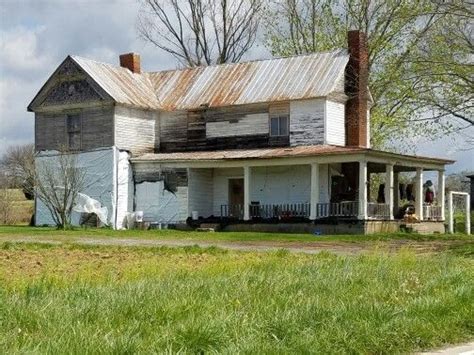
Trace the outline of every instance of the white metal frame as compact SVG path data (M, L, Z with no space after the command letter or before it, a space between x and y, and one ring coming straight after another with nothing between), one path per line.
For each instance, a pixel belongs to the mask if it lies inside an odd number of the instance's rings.
M470 235L471 233L470 222L470 197L469 193L464 192L450 191L448 195L448 202L449 224L449 233L454 233L454 225L453 202L453 195L460 195L465 196L466 210L466 218L465 222L466 234Z

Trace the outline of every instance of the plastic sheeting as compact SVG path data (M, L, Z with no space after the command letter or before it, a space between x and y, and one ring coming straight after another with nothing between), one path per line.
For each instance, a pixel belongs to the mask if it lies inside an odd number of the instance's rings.
M133 203L133 184L130 164L128 160L129 156L127 152L121 152L115 147L108 148L85 152L77 153L76 166L85 173L85 185L81 193L99 202L101 206L107 208L108 213L107 224L117 229L123 228L123 224L127 211L131 211L131 207ZM53 225L54 223L50 213L42 201L36 200L36 225ZM56 159L58 152L54 151L47 151L39 154L35 160L35 165L41 164L49 159ZM79 225L80 213L74 212L71 221L73 225Z
M108 225L107 217L108 213L107 207L103 207L100 202L84 194L79 193L73 207L73 211L81 213L95 213L99 219L103 224Z
M144 219L147 221L161 223L165 224L182 222L186 220L187 216L187 187L179 187L176 193L174 194L164 189L164 181L158 181L156 182L145 182L136 184L135 188L136 192L135 195L136 211L144 211Z

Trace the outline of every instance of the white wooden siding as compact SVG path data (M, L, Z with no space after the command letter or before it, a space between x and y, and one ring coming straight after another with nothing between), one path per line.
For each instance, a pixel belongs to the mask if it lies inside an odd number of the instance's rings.
M229 201L228 200L228 182L229 178L243 178L243 168L230 168L226 169L214 169L214 176L213 197L214 215L219 217L221 205L227 205Z
M290 101L290 146L324 144L324 123L325 101L324 99L313 99L309 100Z
M232 120L228 121L206 122L206 138L213 138L235 136L251 135L260 134L268 134L269 130L268 113L260 113L256 114L248 114L238 119L234 123Z
M337 102L327 100L325 107L325 144L339 145L344 146L345 144L345 104Z
M192 211L197 211L199 216L208 217L213 214L213 169L188 169L188 216L191 216Z
M295 165L293 166L261 167L253 167L251 170L251 185L250 201L257 201L261 204L310 203L310 165ZM243 178L243 168L230 168L228 169L214 169L214 183L213 190L214 212L215 217L220 215L220 206L228 204L228 180L231 178ZM320 202L329 202L329 173L327 164L321 164L320 169Z
M157 121L157 113L153 111L148 111L139 109L120 106L115 106L115 144L119 149L128 150L134 155L149 152L153 152L155 147L159 147L159 137L155 142L155 125Z

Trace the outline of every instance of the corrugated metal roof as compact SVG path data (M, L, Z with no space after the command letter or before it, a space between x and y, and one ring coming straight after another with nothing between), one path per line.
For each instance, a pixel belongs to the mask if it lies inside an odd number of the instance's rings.
M70 57L118 103L149 109L176 110L197 108L204 104L213 107L265 102L270 102L326 96L338 88L349 58L347 50L336 51L273 59L157 72L135 74L125 68L95 61L76 56Z
M146 74L135 74L125 68L95 61L76 56L71 56L72 59L118 103L149 109L157 109L161 108L157 99L153 85Z
M147 73L154 86L157 98L162 109L168 110L187 109L197 108L202 105L207 105L211 107L300 99L326 96L332 92L343 75L349 58L347 50L336 51L242 63L228 64L151 73Z
M201 160L224 160L247 159L262 159L301 156L311 156L318 155L357 152L364 151L364 148L354 147L349 147L326 145L315 145L311 146L301 146L291 147L269 148L237 150L217 151L178 152L166 153L148 153L131 160L140 161L178 161Z
M165 162L200 161L235 160L248 159L265 159L295 157L316 156L320 156L336 154L347 154L366 153L377 156L383 156L391 159L396 158L402 161L405 159L412 160L413 159L436 164L451 164L455 161L444 159L436 158L412 155L406 155L382 151L359 147L324 145L313 145L311 146L298 146L292 147L270 148L218 151L175 152L169 153L149 153L132 159L132 162Z

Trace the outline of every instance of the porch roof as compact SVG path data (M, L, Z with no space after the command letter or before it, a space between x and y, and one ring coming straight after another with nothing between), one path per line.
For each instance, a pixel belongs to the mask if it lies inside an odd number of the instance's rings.
M214 162L223 161L250 160L260 159L264 160L281 158L318 157L342 155L350 155L362 154L368 157L386 158L388 160L402 161L407 160L411 161L415 160L421 163L440 165L451 164L455 161L444 159L411 155L406 155L377 150L359 147L355 147L328 145L313 145L309 146L303 146L253 149L237 150L205 151L178 152L164 153L148 153L131 159L133 163L147 162L165 163L184 162L212 161Z

